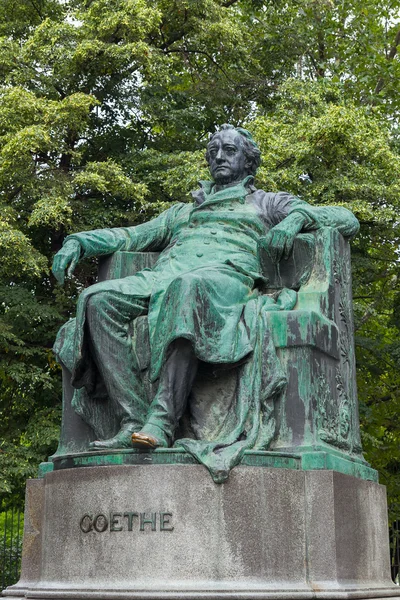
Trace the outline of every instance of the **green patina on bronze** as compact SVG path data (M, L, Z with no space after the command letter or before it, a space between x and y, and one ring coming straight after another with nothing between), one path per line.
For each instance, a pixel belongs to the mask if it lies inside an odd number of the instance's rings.
M72 373L73 409L91 428L87 438L63 433L57 457L86 449L111 450L131 447L131 433L139 431L156 439L163 446L174 444L208 467L216 483L224 481L235 464L249 464L247 450L291 452L314 447L315 462L306 451L293 468L320 468L321 459L326 468L345 460L339 470L358 464L358 477L372 478L361 456L355 384L348 244L345 240L358 232L358 221L343 207L313 207L287 193L270 194L254 188L253 177L258 161L250 135L227 128L212 138L207 151L214 181L202 182L191 204L177 204L148 223L134 227L89 231L69 236L53 268L60 279L67 264L89 256L112 256L100 268L101 281L81 293L76 316L60 330L55 349L61 363ZM268 458L268 465L279 466L278 453L276 460Z
M371 481L378 481L378 472L370 467L361 458L345 456L341 453L333 450L320 449L313 447L301 453L296 454L262 451L245 451L241 461L241 466L254 466L268 468L279 468L299 470L334 470L349 475ZM85 467L120 465L154 465L164 464L168 465L175 464L194 465L198 462L192 455L180 449L169 448L171 449L157 449L151 452L136 450L117 450L105 452L85 452L78 454L64 454L54 458L52 462L42 463L39 469L39 477L44 477L48 471Z

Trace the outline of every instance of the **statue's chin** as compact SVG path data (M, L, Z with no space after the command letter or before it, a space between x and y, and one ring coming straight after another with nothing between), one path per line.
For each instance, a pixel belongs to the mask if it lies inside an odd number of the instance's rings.
M227 176L223 177L223 176L214 177L214 180L217 185L217 186L228 185L233 183L237 183L242 180L241 179L237 179L237 177L230 175L232 176Z
M228 172L224 174L223 172L219 173L217 170L217 173L211 173L215 182L219 186L224 186L228 185L237 184L241 182L246 176L250 174L249 172Z

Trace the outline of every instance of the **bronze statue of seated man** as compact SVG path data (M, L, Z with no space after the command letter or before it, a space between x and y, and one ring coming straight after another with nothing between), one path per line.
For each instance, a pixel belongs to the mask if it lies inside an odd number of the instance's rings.
M269 193L254 187L254 177L260 162L260 152L250 133L242 128L225 125L209 139L206 156L213 180L200 182L201 188L193 193L193 202L175 204L150 222L133 227L96 230L69 235L54 259L53 272L59 282L63 284L65 269L71 274L80 259L111 254L117 251L159 251L160 255L154 267L124 278L104 281L91 286L80 295L74 327L72 385L94 396L101 382L119 422L119 432L111 438L92 442L91 448L100 450L136 447L168 447L175 442L200 457L214 454L230 467L238 462L245 448L256 448L262 427L261 409L285 387L285 378L262 314L271 308L271 299L262 295L263 274L260 266L259 247L266 249L272 262L277 262L290 254L295 237L299 232L315 230L323 226L337 228L344 237L354 236L358 230L358 222L351 212L342 207L315 207L285 192ZM185 411L196 374L202 363L228 368L242 368L234 417L214 440L175 440L177 427ZM147 314L151 352L150 378L159 385L150 406L142 396L134 361L130 331L132 320ZM287 292L272 309L292 309L296 300ZM218 411L218 397L214 409Z

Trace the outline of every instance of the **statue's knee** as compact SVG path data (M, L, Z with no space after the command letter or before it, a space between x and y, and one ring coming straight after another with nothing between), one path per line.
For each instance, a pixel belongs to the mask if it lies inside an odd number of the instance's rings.
M78 300L78 307L87 307L89 303L91 303L94 297L95 297L103 292L103 290L101 290L97 291L98 284L95 284L83 290L80 294Z
M95 318L103 314L107 309L108 313L113 304L110 304L110 300L108 292L100 291L102 292L97 292L91 295L87 300L86 312L89 319L91 318Z

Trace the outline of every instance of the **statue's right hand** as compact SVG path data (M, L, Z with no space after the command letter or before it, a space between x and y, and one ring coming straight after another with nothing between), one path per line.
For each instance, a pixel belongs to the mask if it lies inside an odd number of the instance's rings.
M81 253L81 244L75 239L69 239L64 245L54 258L52 267L52 271L57 280L61 285L64 283L65 275L65 271L69 264L68 272L68 276L71 276L79 260Z

